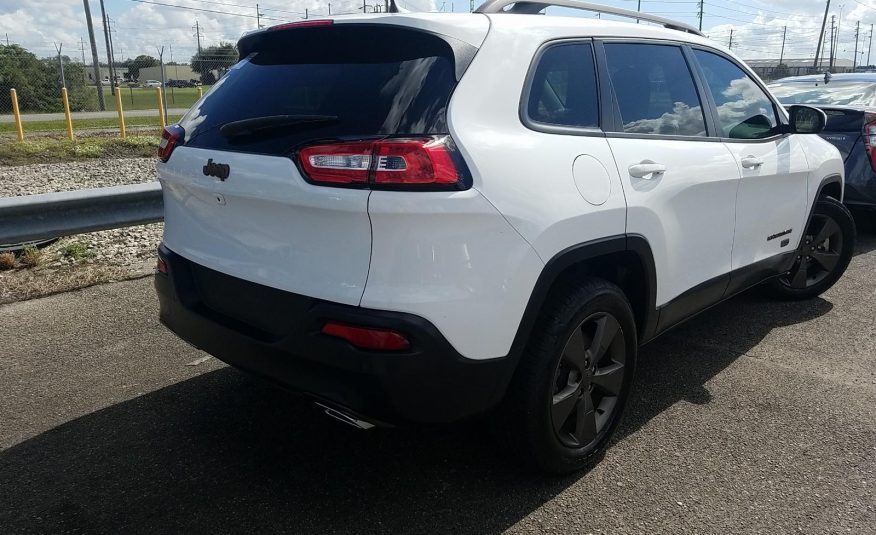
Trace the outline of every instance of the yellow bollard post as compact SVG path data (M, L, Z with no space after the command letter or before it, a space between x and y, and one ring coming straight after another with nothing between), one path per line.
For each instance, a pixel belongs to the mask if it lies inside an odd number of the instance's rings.
M68 138L72 141L74 138L71 113L69 104L68 93L66 87L62 87L61 91L66 124Z
M164 114L163 98L162 93L162 87L156 87L156 90L158 106L161 130L163 132L166 125L166 118Z
M22 122L18 104L17 93L15 89L11 87L10 92L10 96L12 105L12 109L15 121L16 127L17 137L20 142L24 140L24 136Z
M122 139L126 138L126 129L123 109L122 102L121 91L117 87L116 94L116 102L120 132L120 136Z
M203 91L201 86L198 86L197 89L198 97L200 100L203 96Z

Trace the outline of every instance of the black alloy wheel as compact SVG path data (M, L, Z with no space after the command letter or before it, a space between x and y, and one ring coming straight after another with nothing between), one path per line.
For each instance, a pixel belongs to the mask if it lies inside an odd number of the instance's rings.
M783 283L795 289L804 289L815 285L821 282L833 272L839 264L844 245L843 232L838 223L828 215L822 214L814 214L806 233L797 252L794 264L788 274L780 278Z
M593 442L611 419L623 385L626 355L623 331L617 319L609 313L599 312L588 317L574 329L566 344L555 372L555 386L551 401L551 413L554 430L562 443L568 447L579 448L587 446Z

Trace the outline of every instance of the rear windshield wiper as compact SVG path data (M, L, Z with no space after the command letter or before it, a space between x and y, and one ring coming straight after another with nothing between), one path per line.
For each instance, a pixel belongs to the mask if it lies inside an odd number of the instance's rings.
M256 117L234 121L222 125L219 130L224 137L229 138L250 135L267 130L292 127L304 126L302 127L322 125L329 123L333 123L338 121L338 117L330 115L275 115L269 116Z

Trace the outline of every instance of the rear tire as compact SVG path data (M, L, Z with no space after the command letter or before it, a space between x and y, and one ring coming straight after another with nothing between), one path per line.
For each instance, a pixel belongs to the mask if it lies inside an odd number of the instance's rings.
M560 474L579 470L597 462L618 425L633 382L637 351L636 328L630 304L620 288L604 280L593 278L573 285L564 284L552 291L543 308L508 392L499 421L502 434L519 457L550 473Z
M856 236L855 222L850 212L842 203L830 197L824 197L817 201L814 211L797 251L797 257L789 272L771 281L768 288L773 295L779 298L796 300L813 298L825 292L837 282L848 266L854 251Z

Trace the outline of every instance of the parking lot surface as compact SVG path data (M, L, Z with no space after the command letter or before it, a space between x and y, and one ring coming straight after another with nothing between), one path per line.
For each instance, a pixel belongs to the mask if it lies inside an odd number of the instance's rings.
M361 432L329 419L303 400L223 365L178 340L156 322L157 304L149 279L96 286L89 289L0 307L0 533L208 533L303 532L468 533L875 533L876 529L876 232L862 228L857 254L842 281L821 298L806 302L774 302L752 291L710 310L641 349L637 388L615 444L591 472L560 478L546 478L518 468L475 422L451 428L403 429Z

